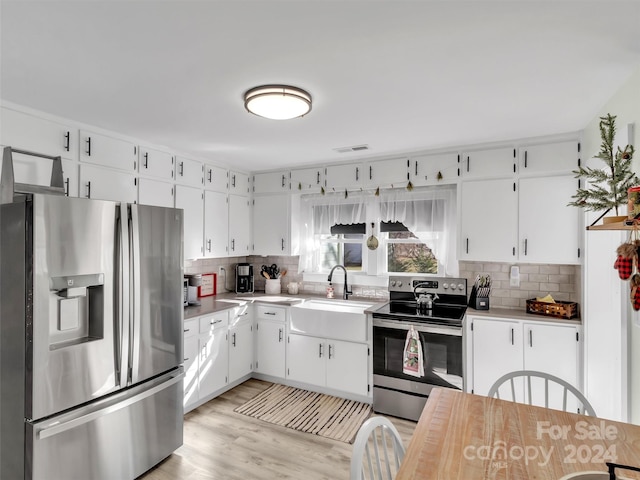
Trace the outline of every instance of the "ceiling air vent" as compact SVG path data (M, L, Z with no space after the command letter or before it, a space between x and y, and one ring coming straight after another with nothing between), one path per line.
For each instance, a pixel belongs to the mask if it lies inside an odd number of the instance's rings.
M365 144L363 145L359 145L345 147L335 148L334 147L334 151L341 153L358 152L359 151L368 150L369 146Z

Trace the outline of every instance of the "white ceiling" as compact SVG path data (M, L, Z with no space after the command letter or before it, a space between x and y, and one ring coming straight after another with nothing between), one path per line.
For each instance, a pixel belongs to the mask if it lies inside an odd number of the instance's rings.
M328 163L397 153L576 131L583 128L613 94L640 65L640 2L526 1L495 2L475 1L265 1L61 1L1 0L1 99L252 171L316 163ZM271 121L246 113L241 96L248 88L269 83L291 84L308 90L313 97L313 111L303 118L285 121ZM332 149L368 143L369 152L341 154Z

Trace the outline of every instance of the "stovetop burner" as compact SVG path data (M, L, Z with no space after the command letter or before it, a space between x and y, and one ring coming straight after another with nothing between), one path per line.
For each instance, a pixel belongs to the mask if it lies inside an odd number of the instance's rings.
M466 286L466 279L445 277L425 276L406 277L406 276L389 277L390 301L375 311L373 317L402 321L461 326L466 310L467 297ZM429 295L433 300L433 308L427 310L418 308L418 298L423 295Z

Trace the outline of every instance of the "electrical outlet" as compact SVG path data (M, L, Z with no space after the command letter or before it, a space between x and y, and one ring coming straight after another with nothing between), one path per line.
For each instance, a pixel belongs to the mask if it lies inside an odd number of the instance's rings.
M513 287L519 287L520 285L520 274L519 267L517 266L512 266L510 270L510 286Z
M222 266L220 266L218 270L218 275L222 275L224 271L226 274L226 271L224 267Z

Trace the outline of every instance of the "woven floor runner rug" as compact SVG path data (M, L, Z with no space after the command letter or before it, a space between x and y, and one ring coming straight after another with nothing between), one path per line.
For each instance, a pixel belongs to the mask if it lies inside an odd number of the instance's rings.
M235 412L256 418L270 423L352 444L361 425L371 415L371 406L364 403L287 386L274 384L241 406L236 408Z

